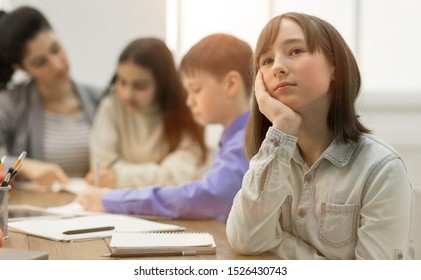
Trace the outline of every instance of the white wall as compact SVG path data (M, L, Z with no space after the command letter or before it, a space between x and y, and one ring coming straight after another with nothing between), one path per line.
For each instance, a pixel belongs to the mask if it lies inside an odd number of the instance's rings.
M62 42L68 53L71 65L72 76L79 81L86 82L101 87L106 87L115 69L117 59L124 46L135 38L143 36L154 36L165 40L166 33L166 0L160 0L32 0L8 0L9 6L13 8L22 5L30 5L40 9L46 15Z

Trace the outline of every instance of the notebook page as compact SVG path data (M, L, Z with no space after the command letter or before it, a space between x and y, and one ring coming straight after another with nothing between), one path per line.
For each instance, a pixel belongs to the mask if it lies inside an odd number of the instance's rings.
M60 219L43 219L18 221L9 223L9 229L14 230L21 231L29 234L59 241L73 241L100 238L111 236L114 230L108 230L77 234L66 235L64 232L69 231L98 228L112 227L130 231L142 231L146 232L155 231L177 231L185 229L176 225L166 224L121 215L105 214L93 215Z

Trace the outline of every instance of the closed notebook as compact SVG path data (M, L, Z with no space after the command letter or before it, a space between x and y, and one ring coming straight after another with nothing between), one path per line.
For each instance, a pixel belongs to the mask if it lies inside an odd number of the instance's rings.
M106 214L97 214L99 215L82 216L82 217L38 219L9 222L9 229L11 230L24 232L33 235L58 241L71 241L86 240L107 237L111 236L115 229L131 231L147 232L156 231L181 231L185 229L176 225L166 224L122 215Z
M115 231L112 236L110 247L113 253L126 253L131 254L168 253L168 254L180 252L186 255L207 254L215 254L216 250L216 245L212 235L204 232L150 232L152 233L139 232Z

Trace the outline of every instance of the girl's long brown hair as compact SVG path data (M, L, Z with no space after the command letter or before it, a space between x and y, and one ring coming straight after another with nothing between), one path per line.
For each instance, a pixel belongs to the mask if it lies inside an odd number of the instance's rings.
M157 87L155 100L163 112L165 138L168 142L170 152L176 150L179 146L182 140L183 136L187 135L197 144L201 152L200 158L202 163L206 162L207 154L207 150L204 138L204 127L195 122L191 113L185 102L185 95L177 71L172 54L166 45L162 40L155 38L142 38L133 41L124 49L119 58L118 63L130 62L150 70L154 77ZM115 75L110 84L111 87L117 79Z
M320 18L305 14L292 12L280 15L275 17L269 21L262 31L257 42L253 62L253 77L255 78L259 69L259 59L261 55L269 49L277 37L282 19L288 18L296 22L302 29L310 52L321 51L332 65L335 67L335 79L331 83L329 91L331 102L327 120L328 126L337 140L343 142L356 142L362 133L366 133L370 132L360 121L355 109L355 102L360 90L361 80L359 69L353 54L343 38L333 26ZM265 137L267 131L272 124L259 110L257 102L255 97L253 97L252 106L252 112L246 127L246 155L251 159L258 151Z

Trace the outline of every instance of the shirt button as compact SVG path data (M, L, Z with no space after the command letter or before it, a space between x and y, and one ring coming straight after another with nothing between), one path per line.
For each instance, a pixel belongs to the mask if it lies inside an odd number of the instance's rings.
M271 139L271 144L272 142L273 146L278 147L280 145L280 141L277 139Z
M298 211L298 215L300 218L304 218L306 214L306 210L304 208L300 208Z
M304 182L308 184L312 181L312 176L310 174L306 174L304 178Z

